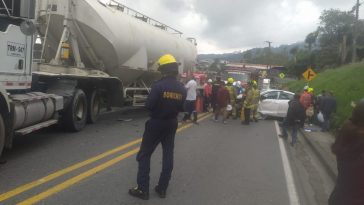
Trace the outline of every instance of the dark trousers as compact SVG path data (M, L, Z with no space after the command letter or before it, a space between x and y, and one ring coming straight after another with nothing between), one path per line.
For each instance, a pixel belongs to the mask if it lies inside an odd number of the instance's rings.
M245 122L244 120L245 124L249 124L250 122L251 108L244 108L244 112Z
M324 114L323 112L324 121L322 125L322 131L329 131L330 127L330 119L331 115L329 114Z
M282 134L285 139L289 138L288 137L288 128L291 128L292 130L291 135L292 139L291 144L292 145L296 144L297 140L297 136L299 128L300 127L298 123L296 122L294 122L290 124L287 120L288 119L284 119L284 120L281 126L282 130Z
M208 107L209 109L211 102L210 104L211 98L212 97L204 96L204 105L203 110L204 112L208 112Z
M194 100L186 100L185 105L185 114L183 120L183 121L187 121L187 120L191 119L191 115L193 114L193 121L196 122L197 120L196 103L196 101Z
M161 190L166 190L168 186L173 168L173 163L174 143L175 135L178 124L177 119L162 120L156 119L149 119L145 125L145 129L141 145L140 150L137 155L138 167L137 182L138 186L142 191L149 192L149 186L150 160L152 155L155 149L160 142L163 150L163 155L162 170L160 176L158 185Z

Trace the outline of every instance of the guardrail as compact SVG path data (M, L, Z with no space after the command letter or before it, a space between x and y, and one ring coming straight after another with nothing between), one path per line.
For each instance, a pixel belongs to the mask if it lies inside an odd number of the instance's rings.
M183 33L180 31L158 21L135 10L124 5L119 2L114 0L110 0L108 6L113 7L120 11L136 18L149 24L166 31L171 33L174 34L182 35Z

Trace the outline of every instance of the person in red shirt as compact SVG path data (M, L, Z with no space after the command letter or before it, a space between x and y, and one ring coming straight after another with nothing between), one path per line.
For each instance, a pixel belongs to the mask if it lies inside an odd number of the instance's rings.
M215 110L215 114L214 119L217 123L219 115L223 115L223 123L226 124L226 120L228 115L227 108L227 107L230 103L230 96L229 92L224 85L224 84L225 83L221 82L218 90L217 97L217 109Z
M210 108L212 93L212 81L210 78L204 85L204 90L203 94L204 100L204 106L203 108L204 112L208 112L209 106Z

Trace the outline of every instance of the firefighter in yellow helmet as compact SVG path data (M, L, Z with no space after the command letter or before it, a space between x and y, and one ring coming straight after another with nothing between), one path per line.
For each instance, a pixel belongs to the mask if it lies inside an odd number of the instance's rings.
M237 115L236 117L236 100L237 96L235 87L233 86L234 80L233 78L228 78L226 88L229 92L230 100L230 105L232 106L232 110L231 110L229 115L232 115L233 119L236 119Z
M252 114L251 112L252 116L252 119L256 122L258 122L258 115L257 111L259 104L260 94L260 90L258 89L258 85L256 81L254 79L252 82L252 96L253 94L252 101Z
M166 191L170 180L173 166L174 139L178 124L177 117L178 113L183 111L183 108L186 97L186 90L183 84L177 81L178 69L178 65L176 60L172 55L168 54L161 57L158 62L159 67L158 69L162 74L162 79L153 84L145 106L150 112L150 118L146 123L141 145L137 157L138 164L137 183L137 187L129 189L129 194L135 197L140 198L145 200L149 199L149 182L150 162L152 154L159 143L162 143L163 154L162 171L157 185L155 189L160 198L166 198Z
M253 88L252 90L253 83L251 82L250 81L246 87L246 96L243 105L242 111L243 115L241 123L247 125L251 124L250 123L251 111L254 105L253 104Z

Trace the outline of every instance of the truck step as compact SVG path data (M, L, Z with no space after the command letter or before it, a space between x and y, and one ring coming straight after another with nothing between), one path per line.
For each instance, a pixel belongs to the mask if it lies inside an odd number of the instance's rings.
M147 95L134 95L133 100L133 106L137 107L141 107L145 106L145 103L148 97Z
M20 129L15 131L15 135L25 135L35 131L39 130L43 128L48 127L57 123L59 121L55 119L53 119L37 124L24 128Z

